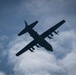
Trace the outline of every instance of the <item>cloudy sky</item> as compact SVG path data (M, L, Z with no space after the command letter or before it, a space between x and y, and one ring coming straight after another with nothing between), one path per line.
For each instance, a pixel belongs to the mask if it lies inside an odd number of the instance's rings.
M76 0L0 0L0 75L76 75ZM59 36L58 36L54 34L53 40L51 40L47 38L46 39L53 47L54 51L53 52L49 52L47 51L43 48L39 48L39 49L35 47L35 49L36 49L34 53L31 53L30 51L26 51L28 52L22 54L20 57L16 57L15 54L32 40L32 36L31 38L28 33L19 37L19 36L16 35L25 27L24 25L24 21L25 19L28 23L29 24L37 20L40 22L34 27L34 30L38 32L40 34L42 33L63 19L66 20L66 23L58 29L60 31Z

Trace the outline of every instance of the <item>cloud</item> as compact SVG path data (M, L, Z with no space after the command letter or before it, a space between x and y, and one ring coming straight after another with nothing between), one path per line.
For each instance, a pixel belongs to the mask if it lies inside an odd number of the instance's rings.
M0 71L0 75L6 75L4 72Z
M66 11L67 15L73 16L74 14L75 16L76 11L75 6L76 8L76 1L74 0L70 1L72 0L66 0L66 9L69 9L67 10Z
M47 75L55 73L55 74L57 73L60 74L58 73L63 73L64 68L63 70L63 68L58 65L60 65L59 62L58 63L55 57L55 56L50 53L50 54L46 51L42 49L39 49L38 51L37 47L35 53L30 53L32 52L28 51L19 57L17 58L15 55L18 49L19 51L21 47L27 43L27 41L25 44L24 40L17 38L16 40L11 42L12 44L11 43L10 48L8 52L9 54L8 53L9 58L9 62L13 64L14 64L14 68L13 69L15 74L17 75L17 74L21 75L21 74L25 75L25 74L29 75L33 75L37 74L35 75L41 74L39 75L43 74Z
M35 26L38 28L36 28L39 33L45 29L49 26L49 27L55 23L55 24L61 20L64 19L68 22L67 23L66 27L63 28L66 29L68 30L68 26L69 28L70 29L74 29L74 31L76 27L75 23L76 21L75 17L76 17L73 13L76 13L74 12L75 10L75 6L74 8L75 4L76 1L74 0L73 1L69 0L71 1L67 0L68 1L62 0L41 0L43 1L37 0L31 0L33 1L29 0L23 0L25 1L21 1L20 5L18 7L20 8L16 11L18 11L17 14L21 19L21 16L23 20L24 19L30 23L31 22L37 20L39 21L38 26Z
M41 48L39 49L35 47L35 49L36 49L34 53L32 53L29 51L26 52L21 55L22 56L16 57L15 54L27 44L29 43L23 39L25 38L23 38L24 37L26 36L23 36L22 38L18 38L18 37L12 41L11 41L9 45L8 56L9 57L8 60L9 64L13 64L14 65L13 72L14 70L14 75L26 75L24 74L31 75L43 75L41 74L48 75L70 75L68 74L72 75L72 73L73 71L76 75L75 68L76 63L75 58L76 60L75 56L76 58L75 51L76 53L75 43L76 45L75 40L76 36L74 31L73 30L67 31L61 32L59 36L55 36L54 38L55 39L51 41L49 40L51 43L54 49L54 52L53 53L51 52L46 51L44 48ZM29 41L31 40L29 37ZM71 34L73 35L70 35Z
M4 42L6 41L7 43L8 37L5 35L1 35L0 38L0 48L1 52L0 57L5 55L5 51L3 51L5 48L6 47ZM5 47L4 48L4 46L5 46Z
M67 71L68 75L73 75L71 74L76 75L76 51L74 51L68 54L67 55L62 61L63 64ZM75 47L75 49L76 49L76 48Z
M76 3L76 1L74 0L72 1L71 0L69 1L69 0L66 1L64 0L61 1L61 0L43 0L41 1L41 0L33 0L31 1L31 0L23 0L23 1L21 1L21 3L20 3L20 10L23 11L21 13L23 13L26 14L27 11L30 12L28 14L32 14L33 16L37 16L38 17L38 16L41 17L41 16L46 16L46 17L50 15L51 17L55 17L60 15L60 16L63 16L66 15L66 16L70 14L69 12L71 12L71 15L73 15L74 12L75 10L75 3ZM71 7L71 10L70 10ZM23 9L26 9L26 10ZM28 10L26 11L26 10ZM71 5L72 5L72 6ZM72 11L71 10L72 10ZM39 16L40 15L40 16Z
M21 14L24 14L24 15L27 14L27 12L28 12L29 15L33 15L33 16L36 16L38 18L38 16L40 17L39 19L41 18L49 17L50 16L50 17L56 17L56 16L58 17L59 15L62 15L63 17L64 7L66 7L64 6L65 5L65 2L64 1L60 1L60 0L57 1L56 0L42 0L41 2L40 0L32 0L32 1L31 0L25 0L21 2L21 5L20 5L20 11L21 11ZM26 9L25 11L24 9ZM30 17L28 16L28 17ZM27 11L26 10L27 10Z
M5 43L3 43L7 38L7 36L3 35L1 35L0 38L0 48L2 49L3 48L3 44Z
M53 41L51 43L53 46L55 52L54 52L57 57L60 58L64 58L66 55L74 50L75 50L75 43L76 45L75 41L76 35L75 36L75 31L71 30L67 31L60 32L59 36L55 36Z
M26 53L26 55L24 55L24 56L20 57L19 61L14 62L18 64L15 64L14 70L16 74L22 74L25 75L26 73L27 75L35 75L36 74L36 75L42 75L43 73L44 75L49 75L55 73L55 74L58 73L58 74L63 72L62 69L59 65L58 66L56 60L53 55L51 55L43 51L37 51L37 52L35 51L35 54L31 54L31 53ZM24 58L23 60L22 58ZM45 56L46 55L46 56ZM21 59L22 59L22 60Z

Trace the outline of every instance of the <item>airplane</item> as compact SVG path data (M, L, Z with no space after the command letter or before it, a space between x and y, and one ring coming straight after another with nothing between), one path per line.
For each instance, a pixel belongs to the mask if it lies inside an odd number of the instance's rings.
M33 46L39 47L37 48L43 47L47 50L49 51L53 51L53 49L51 45L52 44L50 44L44 39L47 37L50 39L54 39L51 37L55 36L52 34L53 32L58 35L59 31L56 31L56 29L60 27L60 26L67 21L63 20L61 21L54 26L49 29L40 35L32 28L39 22L37 21L33 22L32 24L28 25L26 21L24 21L25 23L25 28L17 35L20 36L24 34L24 33L28 32L33 39L33 41L32 41L21 50L17 53L16 52L16 56L19 56L26 51L29 50L32 52L34 52L35 48Z

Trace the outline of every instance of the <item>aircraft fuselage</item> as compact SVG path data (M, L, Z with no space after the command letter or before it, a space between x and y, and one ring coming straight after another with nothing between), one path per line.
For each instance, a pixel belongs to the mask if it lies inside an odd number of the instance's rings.
M46 49L50 51L52 51L53 50L51 45L43 38L35 31L34 30L29 28L28 34L29 33L31 37L33 37L34 40L40 45Z
M32 40L29 44L25 46L23 49L20 50L18 53L16 53L16 56L18 56L25 52L25 51L30 50L31 52L33 52L33 50L35 50L35 48L33 46L35 46L39 48L39 45L45 48L45 49L49 51L53 51L53 49L50 43L50 44L45 40L46 37L48 37L49 39L52 39L51 36L55 36L52 34L54 32L55 34L58 34L59 31L56 31L57 28L59 28L62 24L65 23L65 20L60 21L60 22L53 26L54 26L48 29L48 30L42 33L40 36L37 32L33 30L33 28L38 23L38 21L36 21L30 24L29 26L26 21L24 21L25 22L25 24L26 25L25 28L17 35L20 36L23 35L25 33L28 32L32 38L35 40ZM50 35L52 35L50 36ZM38 45L38 44L40 44Z

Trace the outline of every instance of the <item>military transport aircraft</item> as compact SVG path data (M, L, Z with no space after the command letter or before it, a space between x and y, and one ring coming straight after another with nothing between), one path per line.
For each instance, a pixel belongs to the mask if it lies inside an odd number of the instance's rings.
M25 33L28 32L29 33L31 37L33 37L34 40L32 41L21 50L15 55L18 56L25 52L25 51L30 50L32 52L34 52L35 48L33 47L34 45L39 48L40 46L45 48L45 49L49 51L53 51L53 50L52 46L44 39L47 37L50 39L52 39L53 36L55 36L51 33L55 32L53 33L58 34L60 32L58 31L56 32L55 30L62 25L65 21L65 20L60 21L58 24L57 24L46 31L40 35L34 30L33 31L33 27L39 22L37 21L36 21L31 24L29 26L25 20L25 25L26 25L24 29L17 35L20 36Z

